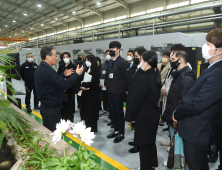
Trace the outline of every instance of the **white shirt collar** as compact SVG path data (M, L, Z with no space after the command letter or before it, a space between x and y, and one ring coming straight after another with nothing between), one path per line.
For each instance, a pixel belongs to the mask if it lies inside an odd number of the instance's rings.
M112 57L113 62L114 61L120 56L116 57L114 60Z

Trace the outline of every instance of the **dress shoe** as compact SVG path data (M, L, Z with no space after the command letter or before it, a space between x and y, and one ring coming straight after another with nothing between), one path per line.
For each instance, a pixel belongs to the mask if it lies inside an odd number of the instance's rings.
M31 108L29 107L25 108L27 109L27 112L32 112Z
M136 143L132 142L127 143L132 146L135 146L135 144Z
M114 132L110 134L106 137L109 138L114 138L119 134Z
M169 131L169 127L165 128L164 127L163 131Z
M40 108L37 104L35 107L34 105L34 109L40 110Z
M109 126L113 125L113 122L111 121L106 125Z
M112 125L111 128L114 128L114 125Z
M215 163L217 161L218 157L218 152L211 151L210 156L209 154L208 162L213 163Z
M138 146L134 146L133 148L129 150L129 153L138 153L139 151L139 147Z
M115 138L113 142L115 143L119 143L125 138L123 134L118 134L116 138Z
M160 126L164 126L164 122L161 120L160 119L159 124Z

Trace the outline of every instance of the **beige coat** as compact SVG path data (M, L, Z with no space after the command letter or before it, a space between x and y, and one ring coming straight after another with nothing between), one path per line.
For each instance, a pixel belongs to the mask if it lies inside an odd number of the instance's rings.
M166 77L167 73L169 69L170 67L171 69L171 65L170 62L169 62L160 73L161 77L161 85L163 86L164 85L164 81ZM160 99L158 103L159 108L160 106L160 102L163 101L163 97L164 96L160 95ZM159 65L157 66L160 71L161 69L162 63L159 63L161 64L157 64Z

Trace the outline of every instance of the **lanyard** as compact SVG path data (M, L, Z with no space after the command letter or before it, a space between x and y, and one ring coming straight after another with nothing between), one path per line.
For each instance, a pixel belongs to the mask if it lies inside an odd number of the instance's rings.
M114 67L113 72L114 74L114 71L118 62L118 61L120 57L119 57L116 62ZM111 65L113 61L112 59L112 62L110 62L110 74L112 72L111 67ZM115 61L114 60L114 62L115 62Z

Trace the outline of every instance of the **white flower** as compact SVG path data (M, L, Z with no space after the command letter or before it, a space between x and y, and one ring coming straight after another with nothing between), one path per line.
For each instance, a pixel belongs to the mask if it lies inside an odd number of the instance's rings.
M86 128L88 129L85 129L84 133L81 134L80 137L81 135L81 140L86 143L86 144L90 146L93 142L92 138L93 140L95 137L94 132L91 132L91 128Z
M90 146L93 142L92 139L96 138L95 137L94 133L89 131L91 131L91 128L87 128L86 130L86 126L82 123L84 122L80 122L76 124L74 124L73 129L73 130L68 131L75 137L76 137L84 142L88 145Z
M61 119L59 123L56 124L56 130L52 133L49 135L54 135L52 139L52 142L54 142L54 146L58 141L60 141L61 138L63 133L65 133L70 127L72 123L71 124L70 120L64 121L66 120Z

